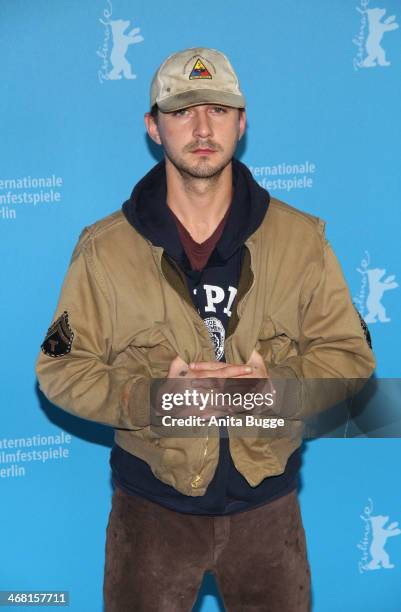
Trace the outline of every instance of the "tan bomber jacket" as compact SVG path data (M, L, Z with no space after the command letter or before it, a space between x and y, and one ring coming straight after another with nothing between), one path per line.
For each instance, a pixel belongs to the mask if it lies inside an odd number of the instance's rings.
M117 445L148 463L156 477L187 495L202 496L212 479L218 462L219 438L215 436L185 437L158 437L149 426L149 384L152 378L165 378L171 361L178 353L185 362L216 359L209 332L193 304L182 274L164 255L162 247L155 246L132 227L120 210L84 229L74 251L46 342L54 351L41 350L36 366L40 387L49 400L72 414L113 426ZM245 242L246 254L225 344L226 362L245 364L254 348L260 352L272 378L317 379L366 379L372 374L375 362L338 262L324 234L325 222L272 198L263 222ZM293 421L288 438L233 436L229 426L230 450L234 464L251 486L256 486L266 477L283 473L288 457L302 443L303 419L326 408L323 398L300 392L292 413ZM62 350L56 346L61 337Z

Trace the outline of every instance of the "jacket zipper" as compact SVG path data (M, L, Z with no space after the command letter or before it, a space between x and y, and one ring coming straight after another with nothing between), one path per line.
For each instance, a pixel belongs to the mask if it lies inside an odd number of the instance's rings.
M202 321L202 325L204 325L204 322L202 318L199 314L192 301L186 282L186 280L181 270L174 260L168 258L169 263L173 266L176 271L181 279L183 284L186 297L190 307L194 310L198 319ZM201 459L201 464L195 476L191 481L191 488L197 488L198 484L201 480L200 474L204 468L205 463L207 454L209 437L209 429L207 429L206 441L202 458ZM208 339L212 347L214 354L214 348L211 342L210 335ZM162 267L161 269L162 275L168 283L168 281L163 273ZM171 287L176 291L180 297L182 297L174 287ZM160 265L161 267L161 260Z
M198 484L201 480L201 473L205 465L208 446L209 434L209 430L208 428L205 447L202 461L201 466L197 474L191 484L192 488L197 488ZM252 275L252 281L246 292L239 301L237 305L237 313L239 314L240 305L241 307L245 303L251 291L255 284L255 276L254 276L251 263L252 263L252 254L250 249L248 249L250 254L251 261L250 262L250 268ZM231 354L230 348L228 346L229 353ZM229 337L233 335L231 333ZM219 438L219 444L220 442L220 436Z

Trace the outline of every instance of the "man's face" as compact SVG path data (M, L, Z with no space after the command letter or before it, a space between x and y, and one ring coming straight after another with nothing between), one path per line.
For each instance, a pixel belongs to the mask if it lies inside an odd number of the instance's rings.
M220 105L204 104L169 113L158 112L157 122L147 112L145 120L149 135L156 142L162 145L167 159L183 174L196 178L210 178L220 173L232 159L238 142L245 130L246 119L244 110Z

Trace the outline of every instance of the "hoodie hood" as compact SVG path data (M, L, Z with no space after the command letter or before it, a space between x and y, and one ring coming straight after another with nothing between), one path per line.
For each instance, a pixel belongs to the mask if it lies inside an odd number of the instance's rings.
M174 217L167 204L167 193L165 161L163 160L151 169L135 186L130 197L122 206L123 212L129 223L143 236L156 246L160 246L181 265L188 267L188 261L180 240ZM232 159L234 193L227 220L221 237L212 256L215 264L225 263L250 235L254 233L261 223L267 211L270 199L269 193L258 185L248 168L240 160Z

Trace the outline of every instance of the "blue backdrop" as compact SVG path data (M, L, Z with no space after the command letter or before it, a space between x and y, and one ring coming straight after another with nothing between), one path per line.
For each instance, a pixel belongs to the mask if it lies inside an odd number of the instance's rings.
M148 90L153 73L166 56L185 47L210 46L226 52L238 73L248 104L248 133L239 153L258 181L280 199L327 220L327 234L341 262L356 305L369 324L378 364L377 378L400 377L400 270L399 243L401 186L400 160L401 4L398 0L308 0L231 1L190 3L179 0L159 2L124 0L2 0L0 7L1 128L0 205L2 412L0 442L1 547L0 590L69 590L73 612L101 611L105 533L111 497L108 460L112 438L111 429L72 417L48 403L38 390L33 365L53 314L71 253L82 228L119 208L137 180L157 161L144 131L143 116L148 109ZM362 435L359 439L321 439L306 443L300 498L313 577L313 610L317 612L401 610L401 494L399 471L400 439L368 439ZM223 610L212 581L206 578L195 609L202 612ZM396 386L391 401L397 410L401 396Z

